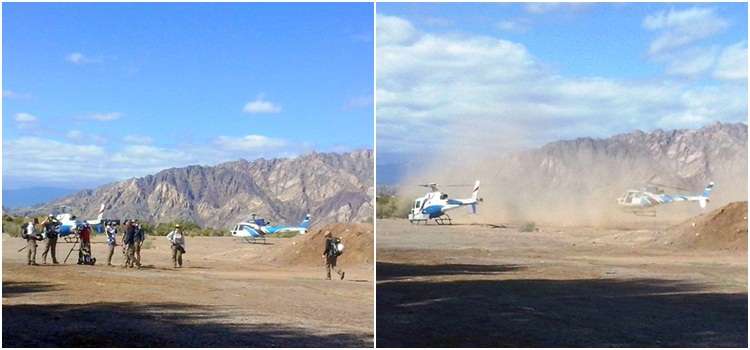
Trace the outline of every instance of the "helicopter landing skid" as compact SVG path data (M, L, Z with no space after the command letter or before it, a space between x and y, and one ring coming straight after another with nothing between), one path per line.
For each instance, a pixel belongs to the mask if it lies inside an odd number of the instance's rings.
M452 219L446 214L445 213L444 217L435 218L435 222L439 225L452 225Z

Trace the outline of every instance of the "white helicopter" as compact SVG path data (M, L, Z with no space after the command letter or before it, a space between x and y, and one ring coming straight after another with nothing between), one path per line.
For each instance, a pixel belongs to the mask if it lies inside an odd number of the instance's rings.
M714 186L714 182L710 182L704 189L703 193L690 195L680 194L667 194L658 187L671 187L670 186L655 184L651 183L642 190L629 190L621 197L617 199L618 205L624 210L640 216L655 216L656 212L652 208L659 205L677 202L686 202L693 201L697 202L701 208L705 208L710 199L709 198L712 190ZM673 187L676 190L689 191L681 188Z
M262 239L265 245L266 236L276 234L293 232L302 235L306 234L309 228L311 216L307 214L301 223L297 226L278 225L272 226L271 223L263 218L259 218L253 213L248 221L236 224L231 231L231 236L244 239L247 243L255 243L258 239Z
M414 204L411 209L408 218L411 223L426 223L433 218L438 225L448 224L452 224L452 220L447 213L447 211L464 206L469 206L472 213L476 213L476 205L484 200L478 197L480 181L478 179L475 184L470 198L464 199L454 199L448 198L448 194L442 192L438 189L438 185L433 183L418 185L424 187L428 187L432 190L425 195L414 200Z
M79 219L75 215L68 213L59 214L55 216L56 221L59 223L56 229L59 237L64 239L65 241L69 241L71 235L75 235L82 229L84 225L89 225L95 232L100 233L104 232L103 218L104 216L105 204L101 204L98 215L96 219L84 220Z

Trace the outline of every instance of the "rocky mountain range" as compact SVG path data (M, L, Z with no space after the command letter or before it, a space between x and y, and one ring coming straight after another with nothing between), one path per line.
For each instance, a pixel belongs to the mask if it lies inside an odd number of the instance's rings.
M572 218L603 217L604 213L616 208L616 200L626 189L640 189L650 184L667 185L661 189L669 193L700 193L710 180L716 183L710 206L712 207L747 198L747 125L743 123L717 123L698 129L660 130L645 132L639 130L602 139L582 138L553 142L538 148L504 154L493 155L490 151L476 159L458 157L463 163L459 173L454 173L443 179L437 179L443 183L468 182L467 176L479 178L483 183L480 195L485 198L482 215L525 220L555 217L565 220ZM447 173L445 162L441 162L439 171L432 167L429 171L433 173ZM689 205L690 210L697 209L698 205Z
M346 153L313 153L286 159L260 159L252 161L242 160L211 166L192 166L168 169L155 174L113 183L91 190L86 190L33 208L22 210L26 213L71 212L87 218L95 217L102 202L106 207L106 217L119 219L134 218L151 222L169 222L175 220L184 220L215 228L227 228L240 221L248 219L252 213L265 217L275 223L298 224L308 212L312 217L313 224L363 222L371 219L373 210L373 154L371 149Z

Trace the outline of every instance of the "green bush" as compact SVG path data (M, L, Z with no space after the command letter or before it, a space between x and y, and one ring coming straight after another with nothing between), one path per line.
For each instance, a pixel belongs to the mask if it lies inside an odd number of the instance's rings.
M376 215L378 219L387 218L405 218L408 216L411 205L410 204L411 202L395 195L385 194L379 194L376 198Z

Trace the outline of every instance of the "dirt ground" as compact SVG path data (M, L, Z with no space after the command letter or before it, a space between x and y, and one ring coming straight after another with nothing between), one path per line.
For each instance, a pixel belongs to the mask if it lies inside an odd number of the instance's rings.
M151 247L142 252L144 269L122 269L123 257L118 246L113 261L117 266L106 266L104 236L98 234L92 247L98 263L94 266L76 265L77 256L75 251L65 265L26 266L24 252L17 252L26 242L3 234L3 346L10 347L147 347L365 347L373 345L373 264L344 265L346 280L325 281L323 259L314 266L285 266L274 263L275 255L304 237L269 239L267 245L241 243L230 237L188 237L183 269L172 269L169 242L163 237L149 237ZM61 263L70 248L70 244L58 244L58 257ZM41 263L41 245L36 261Z
M747 251L681 249L662 237L667 227L663 225L638 225L609 229L585 227L561 227L543 226L533 232L520 232L520 225L413 225L404 220L377 220L377 297L376 346L381 347L477 346L514 347L742 347L748 346Z

